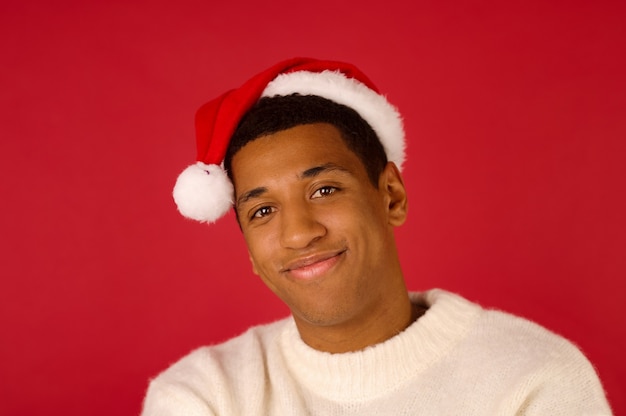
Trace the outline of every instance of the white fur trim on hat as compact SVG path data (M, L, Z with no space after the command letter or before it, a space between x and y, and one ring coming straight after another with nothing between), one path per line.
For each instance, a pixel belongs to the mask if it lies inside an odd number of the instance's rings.
M234 192L233 186L226 173L219 165L208 165L201 162L197 162L189 166L179 175L173 190L173 196L179 211L185 217L201 222L214 222L227 213L233 204Z
M405 135L401 116L395 107L389 103L385 97L370 89L362 83L353 78L348 78L339 71L327 71L318 72L301 71L281 74L268 84L262 94L263 97L267 97L297 93L301 95L316 95L347 106L355 110L372 128L378 136L385 150L388 160L394 162L401 170L405 157Z

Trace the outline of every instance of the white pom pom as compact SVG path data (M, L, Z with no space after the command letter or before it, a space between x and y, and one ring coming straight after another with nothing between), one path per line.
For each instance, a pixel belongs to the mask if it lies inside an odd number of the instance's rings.
M186 217L201 222L214 222L228 212L233 202L233 185L222 168L216 165L207 165L201 162L188 166L179 176L173 190L173 197L181 214Z

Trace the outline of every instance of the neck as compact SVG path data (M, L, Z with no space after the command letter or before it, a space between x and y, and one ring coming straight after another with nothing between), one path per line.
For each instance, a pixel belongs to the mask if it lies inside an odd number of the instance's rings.
M294 316L301 338L309 346L317 350L332 353L342 353L358 351L390 339L404 330L424 313L424 309L420 306L411 304L407 293L405 289L400 297L388 306L376 308L369 314L363 318L353 320L334 325L321 326L309 323Z

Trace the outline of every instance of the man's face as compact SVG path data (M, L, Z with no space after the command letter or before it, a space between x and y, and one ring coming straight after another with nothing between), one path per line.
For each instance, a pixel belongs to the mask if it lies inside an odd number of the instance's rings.
M233 158L232 167L237 212L254 271L278 297L288 305L297 321L310 327L359 324L392 300L391 292L397 290L401 278L392 229L404 220L405 211L399 214L394 211L394 203L387 182L390 175L398 180L393 187L403 186L396 167L390 163L383 173L378 188L373 186L359 158L348 149L335 126L323 123L299 126L256 139L243 147Z

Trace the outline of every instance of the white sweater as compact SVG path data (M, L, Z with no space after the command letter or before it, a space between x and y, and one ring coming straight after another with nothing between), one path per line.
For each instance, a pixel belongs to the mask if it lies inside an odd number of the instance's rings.
M382 343L358 352L339 354L321 352L308 347L300 338L292 318L253 328L224 344L197 349L151 381L144 404L142 416L271 415L481 415L611 415L610 409L594 369L577 348L566 340L529 321L496 311L488 311L456 295L438 289L427 292L411 294L412 301L430 306L425 314L402 333Z

